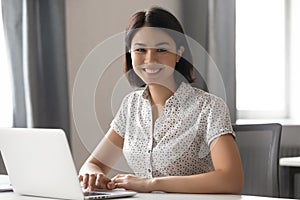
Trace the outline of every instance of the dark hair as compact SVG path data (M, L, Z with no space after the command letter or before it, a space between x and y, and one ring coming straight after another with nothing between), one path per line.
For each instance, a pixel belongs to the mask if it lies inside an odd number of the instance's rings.
M141 11L136 13L130 18L129 23L126 29L126 39L125 37L126 47L125 51L126 53L124 63L124 71L127 75L128 80L132 86L136 86L138 87L146 85L136 74L133 69L131 57L129 51L133 37L139 28L146 27L154 27L161 28L171 36L175 42L178 49L180 46L184 46L184 51L178 63L176 63L175 70L178 71L180 76L177 75L179 74L174 72L175 80L178 84L182 82L187 82L191 83L194 82L193 73L194 66L189 62L192 62L192 57L191 52L184 34L184 31L181 25L174 15L167 11L159 7L152 7L146 11Z

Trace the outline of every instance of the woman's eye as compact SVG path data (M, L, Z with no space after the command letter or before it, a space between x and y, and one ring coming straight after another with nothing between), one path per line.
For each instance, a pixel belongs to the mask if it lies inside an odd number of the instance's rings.
M146 49L142 48L138 48L134 50L134 52L143 53L141 52L146 52Z
M158 51L156 52L167 52L167 49L162 48L160 48L156 50Z

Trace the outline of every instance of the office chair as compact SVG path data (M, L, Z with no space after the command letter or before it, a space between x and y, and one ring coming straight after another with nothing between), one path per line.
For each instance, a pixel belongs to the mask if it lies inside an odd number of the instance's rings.
M242 194L262 196L275 197L279 197L279 153L281 133L282 125L273 123L275 124L259 124L237 125L233 125L233 128L236 134L236 139L237 145L239 149L244 171L244 186Z

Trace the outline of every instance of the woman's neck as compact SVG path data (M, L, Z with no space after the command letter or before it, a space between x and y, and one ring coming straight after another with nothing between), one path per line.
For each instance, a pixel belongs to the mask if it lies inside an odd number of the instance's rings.
M149 91L151 95L151 101L152 105L161 105L163 108L165 105L166 100L170 98L173 95L177 88L177 86L175 83L170 86L167 87L159 84L150 84L149 87Z

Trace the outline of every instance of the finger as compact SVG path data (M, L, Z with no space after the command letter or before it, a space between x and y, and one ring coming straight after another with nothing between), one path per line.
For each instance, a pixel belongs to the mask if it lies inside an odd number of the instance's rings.
M116 184L118 184L123 183L121 184L125 183L128 183L128 179L125 177L119 177L121 178L116 178L112 181Z
M97 174L96 185L98 188L102 188L107 189L107 183L112 181L103 174Z
M120 175L112 179L112 181L118 183L127 181L134 177L132 174L124 174Z
M88 186L90 191L94 190L95 186L96 179L96 175L95 174L91 174L89 178Z
M83 177L83 183L82 181L83 185L83 188L86 189L87 189L89 180L89 174L85 174Z
M115 183L113 182L109 182L108 184L107 182L106 188L110 190L117 188L116 187Z
M118 174L112 179L116 178L120 178L126 176L126 174Z
M81 175L78 176L79 182L82 182L83 180L83 176Z
M114 183L116 181L114 180L119 180L125 177L127 175L123 174L119 174L117 175L111 179Z
M115 183L115 188L122 188L127 189L128 185L127 183Z
M122 182L122 178L116 178L112 180L114 183L118 183Z
M83 176L81 175L79 175L78 178L80 185L83 186L83 182L82 184L83 180Z

